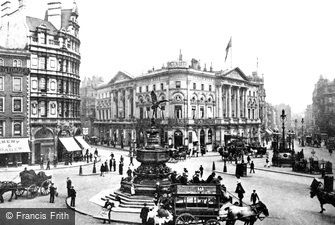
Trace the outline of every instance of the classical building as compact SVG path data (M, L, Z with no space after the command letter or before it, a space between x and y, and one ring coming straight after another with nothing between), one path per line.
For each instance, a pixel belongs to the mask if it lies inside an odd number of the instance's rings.
M30 55L28 51L24 50L6 49L0 48L0 166L21 164L23 163L27 164L29 162L30 154L30 150L28 142L29 134L29 124L28 113L29 101L28 94L29 92L28 87L29 71L27 63L29 61Z
M238 68L222 71L214 71L211 67L209 70L200 68L198 61L193 59L190 66L179 55L179 60L168 62L166 67L155 70L154 69L143 75L135 77L122 72L117 73L110 82L97 88L95 135L103 139L112 141L125 146L129 145L135 140L138 146L144 145L147 136L145 131L150 125L150 119L153 113L151 106L152 102L151 91L155 92L158 101L167 100L156 112L157 126L160 130L162 144L178 146L186 145L193 146L205 146L210 150L214 144L223 144L232 135L238 135L253 140L260 140L261 117L260 107L264 107L261 113L265 114L265 93L263 89L263 79L255 75L248 77Z
M318 81L315 86L313 93L313 104L312 102L313 114L316 128L319 132L328 134L329 138L335 136L335 80L331 81L320 76Z
M79 49L80 43L78 34L79 30L79 26L77 21L78 15L77 7L75 1L71 9L63 9L59 1L49 2L44 19L37 18L26 16L24 0L19 0L19 6L16 10L11 8L11 1L7 0L2 5L0 46L18 49L27 49L30 53L30 78L29 83L30 103L29 110L30 120L29 129L30 134L32 155L31 159L33 163L40 161L57 157L59 161L64 160L66 153L65 149L70 151L79 150L78 147L72 137L81 133L80 124L80 98L79 91L80 79L79 75L80 55Z

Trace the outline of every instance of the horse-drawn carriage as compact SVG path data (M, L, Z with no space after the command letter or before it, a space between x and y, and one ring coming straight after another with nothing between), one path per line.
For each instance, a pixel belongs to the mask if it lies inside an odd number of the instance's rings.
M240 220L249 222L252 224L259 218L262 213L266 216L268 216L268 211L265 205L261 202L258 203L252 206L246 206L242 207L231 204L231 198L227 198L227 192L223 191L221 185L217 184L199 183L201 184L175 185L172 189L172 196L171 207L168 212L163 210L157 212L163 216L161 217L171 218L170 221L164 221L168 224L194 224L217 225L224 221L228 224L233 225L236 220Z
M52 176L48 176L42 171L36 174L34 170L25 170L21 172L20 173L21 182L17 184L17 188L16 193L17 196L22 196L26 191L26 196L29 198L33 198L37 196L37 195L39 191L41 195L48 195L49 193L49 187L51 183L51 180L50 180Z
M185 148L181 148L177 149L170 149L170 162L176 162L180 160L186 160L187 156L188 154L189 156L189 153L187 149Z
M251 143L247 146L248 152L252 154L255 158L259 157L261 158L266 154L267 150L267 148L266 147L262 147L260 143L258 142L254 142L252 143Z
M322 182L314 178L312 183L310 186L310 197L312 198L315 196L317 196L318 200L319 200L321 209L320 213L324 213L322 212L326 210L323 207L324 204L330 204L334 206L335 208L335 193L333 190L333 177L327 177L332 179L326 179L326 177L325 176L325 181L323 185Z

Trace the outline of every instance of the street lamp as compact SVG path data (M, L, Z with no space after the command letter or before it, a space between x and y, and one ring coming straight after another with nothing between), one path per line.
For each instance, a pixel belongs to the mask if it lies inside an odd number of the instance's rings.
M303 125L304 123L304 119L303 117L301 121L302 125L302 133L301 142L301 146L304 147L304 132L303 127L304 129Z
M285 124L286 118L285 111L283 108L282 113L280 116L280 118L282 122L282 131L283 129L282 134L282 141L283 139L282 147L283 149L281 150L285 150Z

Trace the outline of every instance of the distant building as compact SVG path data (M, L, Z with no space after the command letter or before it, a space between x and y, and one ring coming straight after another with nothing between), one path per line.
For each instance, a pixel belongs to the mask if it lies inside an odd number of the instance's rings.
M29 136L29 115L28 111L29 103L29 88L29 73L28 64L30 56L29 51L16 49L18 50L0 48L0 166L13 165L23 163L28 164L31 154L28 142Z
M316 129L322 133L326 133L331 137L335 136L335 80L331 81L325 79L321 76L315 86L313 93L313 102L312 106Z
M96 109L95 134L107 143L111 141L126 146L135 140L139 147L146 142L146 130L150 125L150 119L153 113L151 106L152 102L151 91L155 92L158 101L167 100L157 111L157 125L161 135L161 144L172 145L176 147L187 145L191 148L203 146L210 150L214 144L223 144L232 135L243 137L251 141L261 140L261 115L264 119L265 99L265 93L263 89L263 79L255 75L248 77L238 68L222 71L215 71L211 68L201 68L198 61L193 59L190 66L179 55L179 60L168 62L166 67L159 69L152 69L142 76L135 77L123 72L118 72L110 82L97 88L97 102Z
M313 112L313 107L312 105L308 105L305 111L304 123L305 125L306 134L311 135L316 132L317 132L315 125L315 122Z
M52 160L56 158L60 161L64 161L73 156L73 152L80 149L73 138L74 135L82 135L80 119L80 98L79 91L80 79L79 74L80 58L80 40L78 34L79 30L78 17L78 11L75 1L72 8L68 9L63 9L60 1L49 1L44 19L27 16L24 1L18 0L19 6L16 10L11 8L11 1L5 1L1 6L2 16L1 14L0 39L0 46L8 48L23 49L27 49L30 53L30 73L29 87L30 99L28 108L30 117L30 122L29 126L32 152L31 161L34 163L49 159Z

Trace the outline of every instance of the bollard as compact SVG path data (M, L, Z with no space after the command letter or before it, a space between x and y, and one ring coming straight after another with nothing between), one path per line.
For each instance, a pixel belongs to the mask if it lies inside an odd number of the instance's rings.
M215 162L213 162L212 170L215 171L216 167L215 169Z
M79 171L79 175L82 175L82 166L80 165Z
M223 172L227 172L226 159L224 162Z
M94 161L93 168L93 172L95 175L96 171L96 166Z

